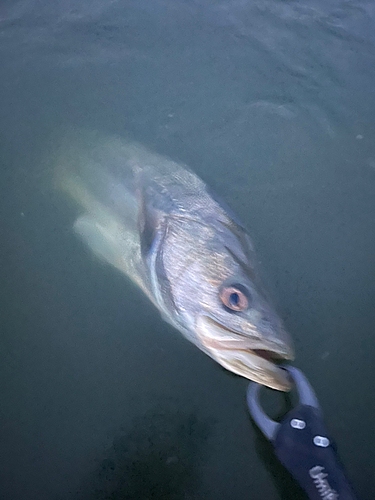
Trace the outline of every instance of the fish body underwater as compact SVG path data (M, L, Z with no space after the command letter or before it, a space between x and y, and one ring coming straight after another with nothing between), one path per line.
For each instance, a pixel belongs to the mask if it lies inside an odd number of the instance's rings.
M124 139L104 137L97 133L76 133L63 142L56 157L55 184L78 204L79 213L73 228L96 256L109 263L132 279L144 292L159 310L164 318L199 348L231 372L272 388L285 391L290 389L290 382L284 370L273 361L293 359L292 343L279 317L268 301L259 282L252 244L242 224L212 195L204 182L187 167L150 151L138 143Z

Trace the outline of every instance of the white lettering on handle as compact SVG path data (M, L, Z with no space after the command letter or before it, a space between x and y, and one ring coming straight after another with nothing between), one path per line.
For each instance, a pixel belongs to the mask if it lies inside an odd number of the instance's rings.
M319 493L320 497L324 500L339 500L339 495L336 491L331 488L327 479L328 474L324 472L324 467L320 466L321 465L316 465L309 470L309 474L313 481Z

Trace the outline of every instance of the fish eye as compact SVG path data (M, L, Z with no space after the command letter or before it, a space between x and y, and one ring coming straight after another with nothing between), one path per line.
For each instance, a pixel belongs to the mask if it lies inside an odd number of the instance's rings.
M233 311L241 311L245 310L248 306L248 299L244 292L238 288L234 286L228 286L221 289L220 294L220 298L224 305L225 306Z

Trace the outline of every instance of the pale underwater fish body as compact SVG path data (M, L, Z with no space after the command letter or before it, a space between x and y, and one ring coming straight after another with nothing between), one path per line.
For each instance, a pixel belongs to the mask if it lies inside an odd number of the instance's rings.
M280 319L265 297L255 271L255 259L251 243L242 225L210 193L205 183L187 167L154 153L134 142L115 138L104 138L95 133L77 133L72 140L64 143L57 157L56 179L58 187L68 194L78 205L80 213L74 225L74 229L95 254L131 278L145 293L160 311L163 317L192 342L229 371L278 390L290 390L290 383L285 371L273 361L293 358L292 343Z

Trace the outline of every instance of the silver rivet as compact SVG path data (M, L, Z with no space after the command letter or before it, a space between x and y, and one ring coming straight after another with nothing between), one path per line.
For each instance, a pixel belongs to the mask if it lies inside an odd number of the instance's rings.
M290 423L291 427L297 429L301 430L305 428L306 426L306 425L305 421L298 419L292 419Z
M313 441L316 446L323 447L328 447L330 443L329 439L325 437L317 435L313 439Z

